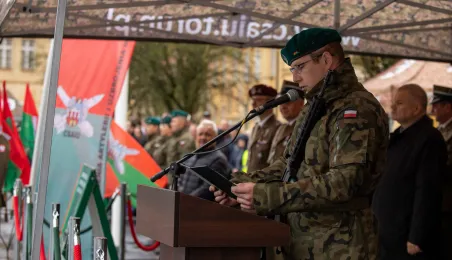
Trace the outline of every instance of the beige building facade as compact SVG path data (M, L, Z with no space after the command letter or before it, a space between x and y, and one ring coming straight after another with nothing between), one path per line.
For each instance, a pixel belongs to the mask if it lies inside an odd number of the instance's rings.
M16 118L21 118L21 107L24 101L26 85L29 82L32 94L38 108L40 103L46 64L51 39L16 38L3 38L0 47L0 79L6 82L6 86L10 99L15 100L11 104L17 108L13 111Z

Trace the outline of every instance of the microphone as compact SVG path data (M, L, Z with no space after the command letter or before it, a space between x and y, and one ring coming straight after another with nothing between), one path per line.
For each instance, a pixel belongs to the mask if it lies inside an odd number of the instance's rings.
M294 101L300 98L299 93L295 89L291 89L285 94L277 98L270 101L269 101L263 105L256 108L251 111L253 113L259 113L265 110L274 108L275 107L288 102Z

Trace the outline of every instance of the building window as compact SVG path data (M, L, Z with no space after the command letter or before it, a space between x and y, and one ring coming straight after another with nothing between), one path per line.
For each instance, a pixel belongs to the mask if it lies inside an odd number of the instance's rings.
M30 70L34 69L35 65L35 40L23 40L22 43L22 69L25 70Z
M2 41L2 42L0 45L0 69L9 69L11 68L12 54L12 39L6 38L5 37Z
M260 50L256 49L255 48L254 55L254 76L256 80L258 80L260 79L261 69L261 55Z

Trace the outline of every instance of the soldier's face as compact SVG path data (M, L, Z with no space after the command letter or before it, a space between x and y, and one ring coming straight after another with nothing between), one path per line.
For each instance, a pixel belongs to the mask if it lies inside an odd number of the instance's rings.
M215 131L210 127L202 127L196 130L196 143L197 149L211 140L215 137Z
M178 131L184 128L186 124L186 118L178 116L177 117L173 117L171 121L171 127L173 131Z
M317 84L324 78L329 68L331 67L332 61L328 55L323 55L328 52L324 52L321 56L317 57L318 60L314 61L309 54L296 60L291 64L293 79L294 82L298 83L299 87L303 89L303 91L308 92Z
M272 97L259 95L256 95L251 97L252 101L252 105L253 109L265 104L268 101L272 99Z
M436 118L436 119L439 123L443 123L447 122L452 114L452 104L444 102L440 102L432 104L432 113Z
M412 96L410 95L408 91L397 91L397 92L394 98L392 106L391 105L392 110L391 112L392 118L401 124L408 123L418 116L419 111L418 104L414 101Z
M161 135L166 136L171 136L171 129L169 125L165 124L161 124L160 127L160 131Z
M157 133L159 129L159 126L150 124L148 125L146 125L146 131L147 135L149 135Z
M282 104L279 106L282 116L288 121L294 120L298 115L302 109L304 105L304 101L303 99L299 99L294 101Z

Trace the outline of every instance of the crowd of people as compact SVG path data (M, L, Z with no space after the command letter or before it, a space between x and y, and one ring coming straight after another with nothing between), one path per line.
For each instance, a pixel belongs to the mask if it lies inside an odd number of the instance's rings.
M434 99L429 102L424 89L415 84L407 84L397 89L392 106L391 117L401 125L394 132L390 132L388 115L374 96L358 81L352 63L344 54L339 33L332 29L312 28L303 31L292 37L281 51L281 56L293 74L293 82L285 81L279 93L275 88L261 84L250 87L249 93L254 109L291 89L296 89L303 98L278 106L285 122L278 121L271 109L259 116L249 137L240 135L232 145L208 154L194 156L186 163L190 166L209 166L236 183L232 190L238 199L230 198L222 191L205 183L188 169L178 181L180 191L259 215L279 218L291 227L291 244L267 249L263 255L265 259L373 259L391 260L418 259L452 259L450 248L452 242L452 88L434 85ZM151 117L146 120L146 135L142 135L139 123L132 123L129 131L144 145L163 168L204 144L229 127L227 123L222 122L219 127L209 119L202 120L199 124L191 126L186 111L172 111L171 116L158 119ZM213 150L232 141L233 134L208 148ZM427 109L429 103L433 106L432 114L440 124L436 129ZM307 132L308 138L296 134L313 122L314 127ZM294 163L300 151L301 146L304 158ZM157 137L159 123L162 137ZM311 109L315 101L319 109ZM161 128L168 128L167 135Z

